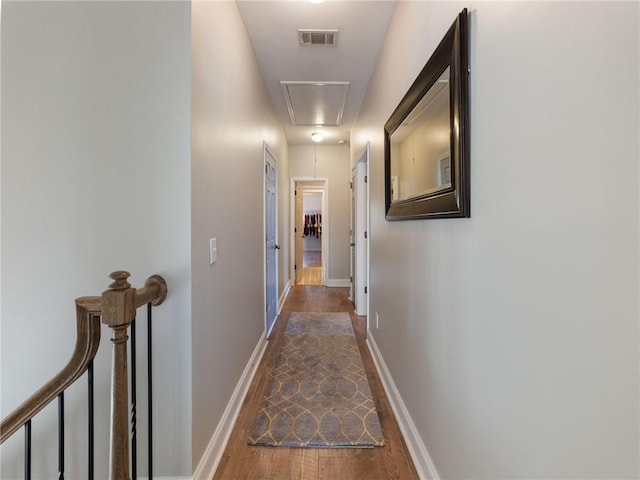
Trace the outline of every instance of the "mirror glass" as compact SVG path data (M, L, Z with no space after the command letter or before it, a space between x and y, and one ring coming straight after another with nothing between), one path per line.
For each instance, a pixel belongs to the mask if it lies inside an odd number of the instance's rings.
M421 196L452 188L451 177L450 94L449 82L450 76L450 65L445 70L413 109L390 136L391 201L395 202Z

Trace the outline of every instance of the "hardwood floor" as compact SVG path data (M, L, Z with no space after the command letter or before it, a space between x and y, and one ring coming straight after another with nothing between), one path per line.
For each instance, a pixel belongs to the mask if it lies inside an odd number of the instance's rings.
M303 250L303 267L322 267L322 250Z
M323 284L323 267L303 267L299 275L299 281L297 285L304 285L309 286L313 285L318 286Z
M409 480L418 478L365 342L366 328L366 318L354 315L352 303L348 299L348 288L332 288L321 286L294 286L291 290L270 339L269 344L250 387L217 471L213 480L365 480ZM350 312L360 350L380 419L386 444L385 446L368 449L326 449L248 446L247 440L265 385L268 380L271 365L281 346L290 312Z
M298 285L323 285L323 275L322 252L318 250L303 250L303 265L300 271Z

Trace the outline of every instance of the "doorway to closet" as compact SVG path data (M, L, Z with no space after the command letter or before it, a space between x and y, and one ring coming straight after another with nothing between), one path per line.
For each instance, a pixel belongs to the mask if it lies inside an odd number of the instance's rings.
M294 234L295 240L294 244L295 256L294 269L295 275L295 285L325 285L325 272L327 263L326 232L327 219L326 214L326 180L298 180L294 182L295 211Z

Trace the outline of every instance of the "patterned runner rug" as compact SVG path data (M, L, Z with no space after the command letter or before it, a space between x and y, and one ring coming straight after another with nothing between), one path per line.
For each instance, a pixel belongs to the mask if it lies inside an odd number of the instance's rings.
M349 447L364 448L384 445L380 423L348 313L305 313L293 312L290 316L282 347L278 355L250 434L248 444L253 445L296 447L319 447L330 448Z

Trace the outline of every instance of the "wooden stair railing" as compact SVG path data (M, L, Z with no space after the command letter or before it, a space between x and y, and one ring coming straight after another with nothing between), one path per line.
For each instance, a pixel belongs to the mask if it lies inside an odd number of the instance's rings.
M144 286L138 289L131 287L127 280L130 275L127 271L119 271L109 274L113 281L101 296L76 298L76 344L71 359L61 371L12 412L4 418L0 424L0 445L24 426L30 436L31 419L51 402L62 395L65 390L87 371L98 349L100 341L100 318L112 331L111 341L113 345L111 383L111 418L109 476L110 480L129 480L129 407L127 345L128 336L127 331L135 319L136 309L146 304L157 306L163 303L167 294L167 284L161 276L153 275L147 279ZM25 478L30 478L30 466L25 461ZM61 463L64 464L64 452Z

